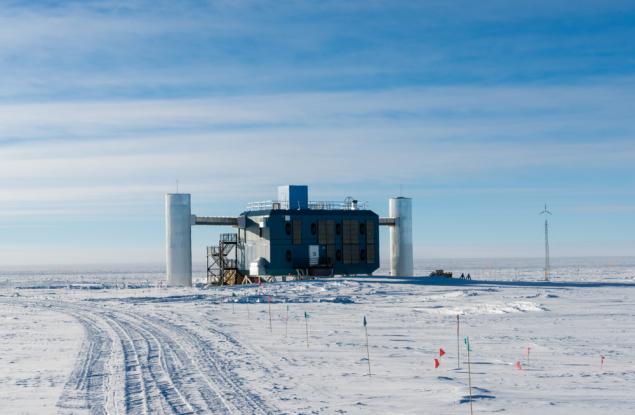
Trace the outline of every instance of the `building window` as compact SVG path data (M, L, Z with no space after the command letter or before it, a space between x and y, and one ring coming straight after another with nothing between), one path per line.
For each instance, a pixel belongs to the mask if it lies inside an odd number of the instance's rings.
M342 229L342 227L340 223L337 223L336 226L336 233L337 235L341 235Z
M301 245L302 243L302 221L298 219L294 220L293 221L293 244L296 245Z
M317 227L316 223L312 223L311 226L311 233L312 235L316 235L317 231Z
M261 226L259 229L259 237L262 238L263 236L263 229Z
M286 257L287 262L291 262L292 260L292 254L290 250L287 250L285 254L285 259Z
M374 264L376 259L376 247L375 243L376 239L376 223L372 220L366 220L366 262L369 264Z
M365 223L360 223L359 228L360 235L365 235L366 233L366 227Z
M287 222L285 225L285 231L286 235L291 235L292 230L292 226L290 222Z

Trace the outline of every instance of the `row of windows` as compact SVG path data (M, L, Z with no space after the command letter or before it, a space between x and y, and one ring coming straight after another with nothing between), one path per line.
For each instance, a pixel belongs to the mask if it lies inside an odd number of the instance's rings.
M345 246L345 255L341 249L337 249L335 253L335 260L338 262L343 262L346 264L357 264L362 262L374 263L375 252L373 246L367 253L367 250L363 248L357 251L346 249L349 246ZM291 250L286 250L285 257L288 262L292 262L293 256Z
M359 223L359 232L361 236L367 233L366 223ZM285 225L285 231L287 235L291 235L293 226L292 228L291 222L287 222ZM317 223L311 223L311 234L316 235L318 228ZM339 222L335 226L336 234L341 236L342 230L342 226ZM301 221L297 220L297 221L301 227Z
M320 243L334 243L334 237L332 234L333 224L335 228L335 234L340 236L344 230L345 243L357 243L358 239L355 228L359 229L359 235L365 235L370 243L374 243L374 225L373 221L361 222L354 220L346 220L342 223L336 223L332 220L322 220L318 223L313 222L310 226L311 235L315 236L319 232ZM293 234L294 244L302 244L302 221L297 219L292 222L286 222L285 227L285 233L289 236Z

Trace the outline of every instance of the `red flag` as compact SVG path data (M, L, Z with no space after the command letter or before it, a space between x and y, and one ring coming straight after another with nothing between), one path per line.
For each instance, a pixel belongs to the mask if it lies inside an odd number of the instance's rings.
M446 354L446 353L443 348L440 348L439 351L439 356L442 357Z
M440 365L440 364L439 360L435 358L434 361L434 366L436 370Z
M520 361L517 361L515 365L516 369L521 370L522 370L522 366Z

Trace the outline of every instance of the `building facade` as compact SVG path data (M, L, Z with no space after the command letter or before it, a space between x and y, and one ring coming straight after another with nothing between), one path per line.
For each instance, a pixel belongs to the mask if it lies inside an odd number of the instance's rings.
M379 268L379 216L370 210L346 209L313 209L309 207L297 209L284 209L277 205L275 209L248 211L242 213L238 219L239 236L242 243L239 249L243 251L239 256L239 269L243 272L248 272L251 262L264 260L267 275L285 275L303 272L309 275L323 275L336 274L343 275L370 274Z

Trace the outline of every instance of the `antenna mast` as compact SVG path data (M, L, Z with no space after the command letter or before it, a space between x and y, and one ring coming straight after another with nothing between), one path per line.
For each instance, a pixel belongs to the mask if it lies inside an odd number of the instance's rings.
M550 271L550 260L549 252L548 229L548 220L546 215L551 215L551 212L547 208L546 203L544 209L540 214L545 216L545 256L544 279L545 281L549 281Z

